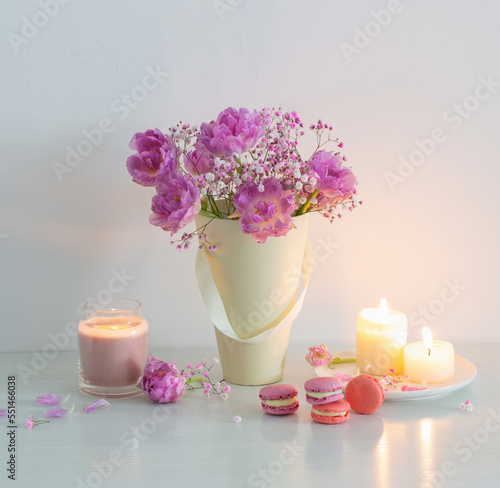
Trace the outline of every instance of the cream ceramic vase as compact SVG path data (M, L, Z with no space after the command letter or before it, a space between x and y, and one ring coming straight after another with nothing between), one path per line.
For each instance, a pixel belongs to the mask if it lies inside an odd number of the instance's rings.
M268 238L264 244L255 243L250 235L243 233L239 221L224 219L213 219L204 231L209 242L217 247L215 251L203 250L196 255L196 272L200 291L214 325L224 378L229 382L242 385L259 385L273 383L282 379L292 321L299 312L303 302L312 263L312 255L307 238L310 214L294 218L294 227L285 236ZM196 216L197 228L206 224L211 220L203 216ZM302 277L303 291L297 295Z

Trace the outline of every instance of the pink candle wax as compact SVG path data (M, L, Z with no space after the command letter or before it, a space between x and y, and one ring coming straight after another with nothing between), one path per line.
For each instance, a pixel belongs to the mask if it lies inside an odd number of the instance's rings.
M81 367L88 383L99 386L114 387L132 385L138 382L146 362L148 351L148 326L146 320L135 317L117 315L113 317L106 317L98 316L80 321L78 331Z

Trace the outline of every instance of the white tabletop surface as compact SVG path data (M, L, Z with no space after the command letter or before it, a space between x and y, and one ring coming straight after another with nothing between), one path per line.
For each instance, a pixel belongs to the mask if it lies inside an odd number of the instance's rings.
M279 417L268 415L261 410L257 387L234 386L228 400L206 399L200 391L189 392L176 404L159 405L143 396L131 399L112 400L110 409L97 409L92 415L82 414L82 408L94 400L79 393L77 383L77 352L60 352L46 364L34 363L41 370L24 381L21 366L32 367L33 353L12 353L0 355L0 408L7 408L7 377L16 375L16 482L10 482L6 468L10 436L2 436L0 486L27 487L146 487L295 487L334 486L339 488L388 487L408 488L447 487L500 488L500 386L497 361L500 356L500 344L455 345L456 353L474 363L478 370L477 378L464 389L435 399L404 402L385 402L374 415L360 415L353 412L347 422L336 425L324 425L313 422L310 417L310 405L306 404L303 383L315 374L304 358L307 348L290 349L283 381L298 386L300 407L296 414ZM26 418L30 415L41 418L46 407L36 403L36 396L49 392L64 396L71 393L69 403L75 402L75 411L68 417L55 420L26 430ZM160 359L178 362L179 367L217 355L216 350L153 351ZM459 411L459 404L468 399L475 405L472 413ZM6 417L0 417L0 421L11 431ZM233 417L242 416L242 423L233 423ZM214 370L216 380L220 370Z

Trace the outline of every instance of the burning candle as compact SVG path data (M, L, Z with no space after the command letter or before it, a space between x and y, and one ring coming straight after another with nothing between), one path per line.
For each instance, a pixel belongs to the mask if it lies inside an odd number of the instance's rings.
M356 364L360 371L374 375L397 374L403 372L403 349L407 341L407 318L405 314L389 309L387 302L383 297L380 303L380 307L363 309L358 313L357 326Z
M113 299L105 308L95 302L90 302L85 305L86 313L86 318L79 323L78 334L80 355L79 368L79 385L82 392L91 396L108 397L124 397L133 396L143 393L136 386L140 379L148 354L148 323L141 317L140 310L141 304L135 300L123 299Z
M449 342L433 340L429 327L424 327L422 331L423 335L423 341L415 342L407 345L404 350L404 370L410 381L419 383L425 380L428 383L437 383L446 381L454 377L454 351L453 346Z

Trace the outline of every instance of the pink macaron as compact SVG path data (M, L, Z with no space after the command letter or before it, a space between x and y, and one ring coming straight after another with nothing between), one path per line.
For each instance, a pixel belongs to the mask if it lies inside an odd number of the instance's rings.
M320 405L312 405L311 416L314 421L325 424L336 424L344 422L349 418L350 412L350 404L345 400L342 399L337 401Z
M344 394L342 392L342 383L339 381L331 377L318 377L308 380L304 385L306 392L306 401L311 404L316 405L320 405L330 403L344 398Z
M350 403L352 409L356 412L362 414L370 414L375 412L382 404L384 400L384 389L378 380L371 376L362 374L355 377L347 384L345 391L346 400Z
M263 387L258 394L262 402L261 404L264 411L269 414L274 415L286 415L295 412L299 407L299 403L297 399L298 390L295 386L287 384L276 384Z

